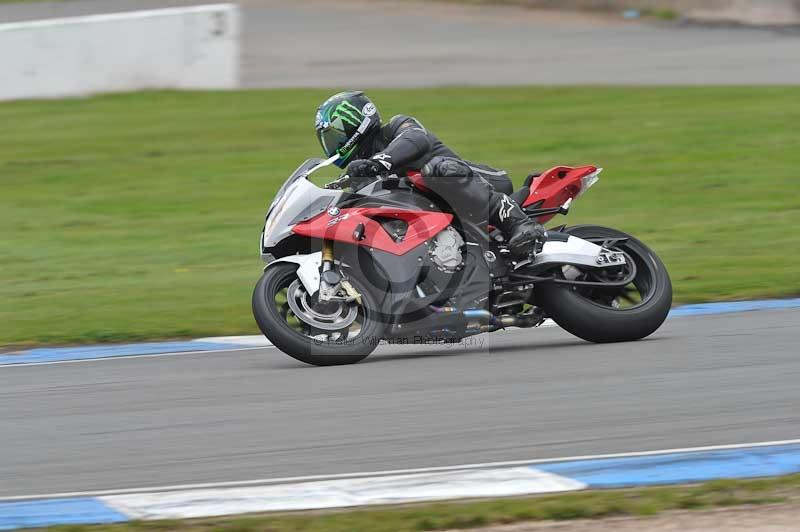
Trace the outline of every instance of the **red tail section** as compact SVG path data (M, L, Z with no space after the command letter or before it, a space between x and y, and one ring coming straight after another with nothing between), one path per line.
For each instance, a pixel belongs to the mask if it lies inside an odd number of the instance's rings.
M527 199L523 202L522 207L527 207L535 204L537 208L549 208L562 206L568 199L574 198L582 191L582 178L596 171L598 167L592 166L573 167L559 166L546 171L531 182ZM547 215L539 218L539 223L545 223L555 215Z

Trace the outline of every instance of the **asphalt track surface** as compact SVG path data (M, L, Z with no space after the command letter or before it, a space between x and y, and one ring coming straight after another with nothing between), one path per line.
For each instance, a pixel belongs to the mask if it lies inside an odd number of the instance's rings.
M0 368L0 497L323 474L333 474L793 439L800 438L800 329L800 309L670 319L651 339L627 344L594 345L578 340L557 328L508 331L474 337L471 346L383 346L360 365L319 369L299 364L273 348Z
M677 23L626 21L618 16L579 15L511 7L473 6L413 0L240 0L243 16L242 84L246 87L406 87L458 85L658 84L666 85L727 84L800 84L800 28L776 30L696 26ZM50 2L0 5L0 23L5 22L218 2L206 0L78 0L66 2Z
M468 346L382 347L361 365L336 368L308 368L271 349L265 349L0 368L0 497L319 474L329 474L647 450L800 438L800 331L800 310L784 310L672 319L649 340L629 344L591 345L556 329L502 332L478 337ZM244 0L243 83L247 87L493 85L594 83L605 84L800 84L799 32L656 24L521 10L405 2ZM0 6L0 22L204 3L192 0L82 0Z

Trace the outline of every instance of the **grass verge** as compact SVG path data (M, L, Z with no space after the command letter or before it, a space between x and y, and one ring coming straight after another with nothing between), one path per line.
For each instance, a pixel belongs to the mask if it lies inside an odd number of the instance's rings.
M618 516L649 516L671 510L689 510L786 502L800 499L800 474L767 479L715 481L698 485L581 492L533 497L457 502L324 512L243 516L195 520L133 522L115 525L51 527L52 531L87 532L100 529L113 532L160 531L213 532L406 532L472 528L483 526L529 521L582 519Z
M0 123L5 124L0 158L0 344L92 342L256 333L249 306L250 291L260 273L257 241L266 207L282 180L305 158L320 153L312 128L314 109L331 91L309 90L263 90L227 92L154 92L52 101L20 101L0 104ZM518 185L528 172L558 164L596 164L607 168L599 184L575 204L569 223L589 222L613 226L640 236L662 256L673 277L678 302L789 296L800 292L800 249L794 229L800 225L800 196L795 192L800 161L800 88L676 88L457 88L369 91L386 118L400 112L414 115L466 158L508 168Z

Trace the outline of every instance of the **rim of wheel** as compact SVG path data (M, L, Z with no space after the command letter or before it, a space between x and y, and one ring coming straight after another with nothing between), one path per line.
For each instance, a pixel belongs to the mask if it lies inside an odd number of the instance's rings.
M274 294L272 303L289 328L295 333L318 342L335 343L341 343L356 337L362 332L366 317L365 308L356 302L319 302L316 297L309 294L296 276L287 276L280 284Z
M656 288L656 278L654 269L649 257L641 255L633 246L627 245L628 237L582 237L583 239L594 243L612 252L619 252L624 254L627 262L632 260L636 268L636 274L633 280L624 286L603 288L599 287L585 287L573 286L572 289L582 297L592 303L602 307L620 311L632 310L642 306L653 298ZM632 272L626 267L583 270L579 269L580 275L574 279L598 282L612 282L618 280L622 280Z

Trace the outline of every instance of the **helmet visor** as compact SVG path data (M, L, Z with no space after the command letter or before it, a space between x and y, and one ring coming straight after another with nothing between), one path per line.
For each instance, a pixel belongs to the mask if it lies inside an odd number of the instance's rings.
M343 146L348 142L348 136L344 131L332 125L328 125L327 127L319 128L317 130L317 136L323 150L327 157L332 157Z

